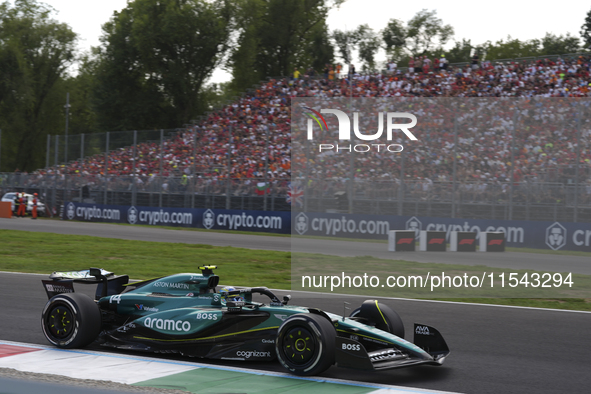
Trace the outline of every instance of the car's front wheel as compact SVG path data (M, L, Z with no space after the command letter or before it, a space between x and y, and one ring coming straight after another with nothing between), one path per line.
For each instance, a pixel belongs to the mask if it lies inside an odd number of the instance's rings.
M389 332L401 338L405 337L405 331L403 323L399 315L393 310L386 305L374 300L366 300L361 307L354 310L350 315L350 317L362 318L369 324L384 331Z
M299 375L315 375L321 373L335 363L335 346L336 332L331 322L322 316L313 314L298 314L290 317L279 327L276 343L276 351L278 360L289 372Z
M85 294L75 293L68 293L54 296L48 302L42 312L42 326L43 332L48 341L54 345L61 348L79 348L84 347L93 342L99 334L101 329L101 314L99 309L95 302Z

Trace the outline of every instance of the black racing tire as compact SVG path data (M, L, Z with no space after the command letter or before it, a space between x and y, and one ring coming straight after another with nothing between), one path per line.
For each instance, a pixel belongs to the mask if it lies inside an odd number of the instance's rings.
M87 346L95 340L101 331L101 326L102 322L101 315L98 305L87 295L78 293L58 294L51 298L45 306L42 313L42 330L47 340L54 345L60 348L81 348Z
M280 327L277 334L276 347L277 358L283 367L293 374L305 376L320 374L335 363L335 349L336 331L331 322L322 316L314 314L297 314L288 318Z
M377 328L390 333L404 339L405 331L403 323L400 317L396 312L386 305L375 301L376 300L368 300L363 303L362 307L355 309L350 315L350 317L357 317L366 319L369 323Z

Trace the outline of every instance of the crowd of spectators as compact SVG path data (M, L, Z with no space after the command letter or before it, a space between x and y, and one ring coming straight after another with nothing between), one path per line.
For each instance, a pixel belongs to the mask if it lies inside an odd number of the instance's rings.
M369 180L399 185L402 180L418 190L418 195L431 189L434 182L452 182L455 161L455 181L464 184L467 190L484 190L488 184L502 191L512 174L514 182L541 182L572 183L577 172L580 184L591 185L591 124L584 115L576 124L568 103L561 106L558 113L541 98L588 98L591 94L590 58L581 56L575 58L516 62L475 61L463 67L452 67L444 60L413 59L413 67L399 69L391 61L385 73L353 74L329 65L323 74L311 76L312 71L296 72L289 77L268 80L232 103L210 114L201 122L164 141L163 153L159 141L138 144L135 150L130 146L111 151L106 164L104 154L37 171L37 175L75 175L92 178L98 184L106 178L131 177L141 189L146 189L157 180L159 187L164 187L162 177L173 179L180 190L189 183L197 193L197 185L210 187L229 177L238 182L240 192L252 192L262 180L284 192L292 174L292 99L309 97L321 100L337 98L408 98L429 103L434 99L447 98L451 99L480 98L493 101L505 98L519 99L523 116L515 133L511 133L514 110L499 111L489 107L481 108L464 117L465 122L459 131L452 128L454 109L435 113L426 104L413 109L428 115L419 133L419 141L406 152L406 166L402 169L401 156L377 154L356 159L354 176L359 185ZM322 177L321 193L330 193L351 178L352 171L345 162L338 162L337 155L306 158L308 165L296 164L300 176ZM480 116L480 126L468 126L469 116ZM588 115L589 107L583 102L583 111Z

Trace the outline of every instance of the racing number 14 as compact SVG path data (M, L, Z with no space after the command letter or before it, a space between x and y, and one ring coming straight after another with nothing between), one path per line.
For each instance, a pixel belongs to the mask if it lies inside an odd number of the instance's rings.
M112 303L117 302L118 305L121 301L121 295L114 295L110 297L109 303Z

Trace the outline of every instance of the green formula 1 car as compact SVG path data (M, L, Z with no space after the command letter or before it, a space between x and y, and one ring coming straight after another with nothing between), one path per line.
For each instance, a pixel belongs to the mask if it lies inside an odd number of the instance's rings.
M248 288L218 292L219 277L213 273L214 266L199 267L201 274L183 273L145 281L130 283L127 275L118 275L99 269L68 272L55 272L43 283L49 299L42 313L42 330L48 341L59 348L80 348L97 341L101 346L160 353L174 353L210 359L233 360L278 360L289 372L299 375L313 375L321 373L332 365L365 370L378 370L426 364L441 365L450 351L439 332L432 327L422 324L414 324L414 344L404 339L404 327L398 315L387 306L375 300L367 300L347 318L314 308L287 305L291 297L285 296L281 300L266 287ZM75 293L73 283L97 283L96 301L82 293ZM270 300L266 303L253 301L253 294L264 295Z

